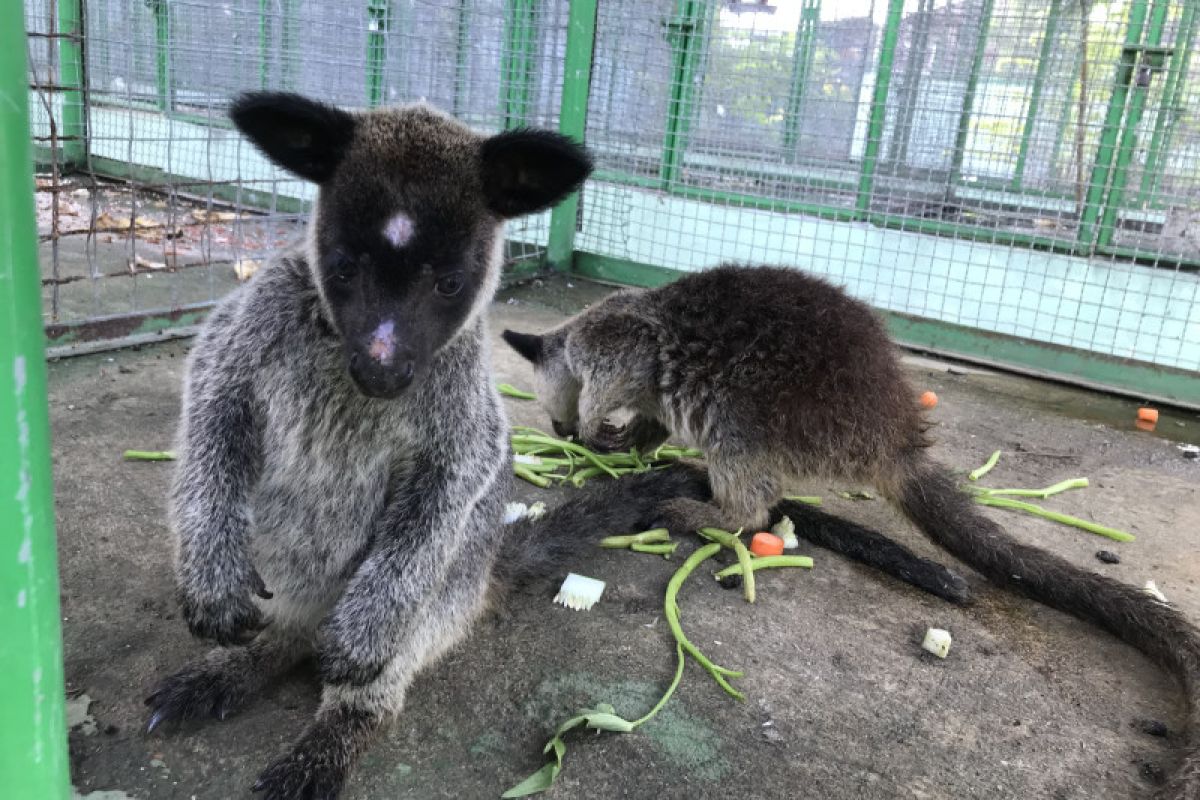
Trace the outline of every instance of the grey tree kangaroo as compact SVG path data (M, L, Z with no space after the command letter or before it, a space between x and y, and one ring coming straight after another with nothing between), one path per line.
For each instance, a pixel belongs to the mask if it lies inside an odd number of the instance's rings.
M583 148L554 133L526 130L485 137L423 105L354 114L289 94L262 93L243 96L232 105L232 121L270 160L319 186L306 246L275 261L218 304L189 356L171 506L179 597L189 630L221 646L161 682L149 697L149 731L166 721L232 713L278 673L315 651L324 685L315 719L287 754L269 766L253 786L271 800L337 797L351 764L386 718L398 713L415 674L465 635L491 593L559 567L558 558L600 530L638 530L675 492L702 498L708 489L700 474L673 469L593 488L536 523L500 524L512 477L508 424L490 372L490 345L484 314L500 276L504 220L549 206L579 185L591 168Z
M1179 677L1190 705L1189 734L1183 760L1158 795L1165 800L1200 799L1200 633L1181 614L1137 589L1079 568L1048 552L1016 542L959 489L950 473L927 455L927 425L884 328L869 307L827 282L792 269L726 266L686 276L659 289L615 293L544 336L505 332L504 339L535 366L536 392L559 434L578 432L584 441L601 448L654 447L670 433L705 451L715 505L687 497L670 502L665 510L674 527L687 530L706 525L760 529L783 492L796 478L818 476L873 484L935 542L995 582L1098 625L1145 652ZM631 422L619 429L604 421L620 409L635 413Z

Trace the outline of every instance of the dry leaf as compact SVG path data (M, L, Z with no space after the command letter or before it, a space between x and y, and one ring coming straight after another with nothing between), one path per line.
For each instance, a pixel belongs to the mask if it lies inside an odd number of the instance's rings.
M143 229L160 227L160 223L145 217L138 217L132 220L128 217L109 214L108 212L102 212L95 220L94 230L99 231L115 230L120 231L128 231L131 227Z
M140 271L160 271L168 269L168 265L162 262L152 261L141 256L137 255L130 261L129 266L131 273L137 274Z
M191 213L194 220L199 223L208 223L233 221L239 218L235 212L211 211L203 209L195 209Z

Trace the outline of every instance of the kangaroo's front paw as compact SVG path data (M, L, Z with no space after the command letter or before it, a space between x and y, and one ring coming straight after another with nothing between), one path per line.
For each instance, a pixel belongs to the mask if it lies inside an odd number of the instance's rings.
M348 708L341 708L330 712L324 712L306 731L288 754L277 760L265 769L252 787L252 791L263 793L262 800L335 800L340 793L355 759L364 748L371 733L379 724L378 717L367 712Z
M618 452L627 450L632 446L628 428L615 426L609 423L605 422L597 426L592 427L583 434L583 444L595 452L606 453Z
M240 587L221 594L197 591L185 585L180 586L179 597L183 617L191 633L198 638L212 640L223 646L246 644L255 638L269 623L250 595L254 594L269 600L273 595L266 590L263 580L254 569L250 567L250 574Z

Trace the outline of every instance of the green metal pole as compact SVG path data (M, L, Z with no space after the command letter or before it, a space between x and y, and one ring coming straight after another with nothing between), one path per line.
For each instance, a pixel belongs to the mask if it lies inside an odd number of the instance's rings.
M923 75L933 11L933 0L918 0L917 12L912 18L915 22L909 52L907 69L901 93L898 97L897 110L893 125L888 154L884 156L885 161L902 168L907 163L908 151ZM946 9L950 10L951 6L947 4Z
M1197 10L1200 6L1198 2L1186 2L1183 7L1162 97L1162 103L1156 121L1143 170L1138 200L1139 205L1144 205L1151 201L1159 183L1158 165L1163 153L1168 150L1176 123L1185 114L1184 95L1186 81L1182 78L1188 74L1197 30Z
M559 123L559 132L580 141L585 139L598 5L597 0L573 0L570 4ZM580 197L576 191L552 210L546 260L553 269L567 270L571 267Z
M1150 50L1142 49L1139 54L1138 76L1133 83L1127 111L1123 125L1109 192L1105 200L1097 240L1097 246L1104 247L1112 243L1118 215L1124 199L1124 191L1137 140L1138 129L1149 93L1152 77L1163 65L1166 55L1159 50L1169 4L1166 0L1155 0L1150 15L1150 22L1144 45Z
M1028 106L1026 110L1017 161L1014 167L1011 188L1017 192L1021 189L1030 145L1035 128L1046 77L1049 71L1051 57L1057 35L1062 0L1051 0L1042 42L1039 49L1038 60Z
M58 0L57 12L59 71L59 84L66 88L62 91L61 136L62 160L65 167L77 167L86 161L87 146L86 139L86 116L83 98L83 80L82 27L81 0ZM18 30L24 30L23 20L19 18Z
M956 132L956 137L951 157L950 175L952 184L961 178L961 170L970 129L970 123L980 75L986 50L994 4L993 0L984 0L980 13L980 25L971 64Z
M1089 248L1094 244L1097 224L1109 186L1109 181L1117 148L1117 142L1136 66L1140 52L1139 48L1148 8L1148 0L1132 0L1125 42L1101 133L1095 163L1086 193L1077 238L1082 245ZM1083 124L1081 119L1077 124Z
M884 127L888 97L896 49L904 6L904 0L889 0L887 20L876 75L862 165L857 191L856 210L865 213L869 208Z
M470 37L470 16L471 12L469 0L459 0L457 9L456 32L456 50L455 75L452 99L452 112L455 117L460 117L464 111L464 96L466 91L469 74L469 57L471 48Z
M366 74L367 80L367 105L372 108L379 106L383 99L383 86L387 52L387 32L390 26L390 0L368 0L368 30Z
M792 56L793 60L788 99L784 122L783 147L785 158L790 162L794 161L797 155L796 150L800 132L805 92L811 72L815 49L816 26L820 18L820 0L803 0Z
M280 45L279 50L280 72L280 87L285 90L292 90L295 84L294 73L296 54L296 0L282 0L282 16L280 22Z
M172 99L170 65L170 10L168 0L151 0L151 7L155 22L155 47L156 85L159 108L164 111L170 110Z
M503 127L507 130L528 125L532 103L537 39L536 0L507 0L505 20L505 45L502 54L501 66Z
M673 57L673 67L660 173L660 180L664 186L669 186L678 180L695 105L696 83L700 77L704 53L705 24L709 11L706 0L678 0L675 15L668 24L668 35Z
M5 797L66 800L69 789L63 676L45 363L34 210L24 29L20 4L9 4L0 15L0 499L0 652L0 765Z

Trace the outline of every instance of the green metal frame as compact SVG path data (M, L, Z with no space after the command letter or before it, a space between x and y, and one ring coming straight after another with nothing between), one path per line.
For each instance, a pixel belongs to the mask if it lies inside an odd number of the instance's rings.
M970 124L981 71L986 52L986 47L995 0L983 0L980 15L980 24L962 104L956 130L956 136L951 158L950 174L955 181L961 177L962 164L965 156L966 145L970 132Z
M169 0L151 0L150 6L155 22L155 58L157 98L158 108L163 111L169 111L173 105L173 92L171 70L170 42L171 38L171 14Z
M501 113L503 129L508 130L528 125L533 102L537 49L537 0L506 0L505 31L501 63ZM568 83L564 79L564 92Z
M1108 192L1121 128L1140 51L1139 47L1144 29L1148 8L1148 0L1132 0L1128 21L1124 46L1102 128L1094 164L1081 213L1077 239L1084 246L1090 248L1097 245L1097 225L1103 211L1104 200ZM1077 124L1084 124L1081 119Z
M1168 151L1176 124L1185 111L1184 100L1184 78L1188 73L1193 49L1196 45L1198 10L1200 4L1186 1L1183 5L1177 30L1173 56L1170 61L1160 107L1156 119L1143 170L1137 203L1142 206L1154 203L1160 176L1158 166L1164 152Z
M889 0L887 20L881 47L874 88L855 206L859 212L867 212L870 206L875 174L877 169L885 122L888 97L905 0Z
M1014 191L1021 191L1031 141L1036 125L1046 78L1051 61L1051 55L1058 35L1058 24L1062 6L1062 0L1051 0L1041 43L1039 49L1038 61L1029 99L1025 113L1017 160L1014 167L1010 188Z
M383 96L384 74L386 65L388 32L391 27L391 0L368 0L368 26L366 76L366 99L368 107L374 108L382 104Z
M697 105L697 81L701 74L707 50L706 37L709 22L716 6L711 0L677 0L675 14L667 23L667 39L671 46L673 66L660 172L661 183L665 188L675 184L679 179L691 126Z
M792 55L792 68L787 105L785 115L782 143L785 159L793 164L797 156L796 149L798 144L805 99L805 93L811 73L815 52L816 27L820 19L821 0L803 0Z
M559 122L559 132L580 141L585 140L598 7L598 0L572 0L569 11L563 86ZM553 268L564 269L570 268L579 214L579 192L574 192L552 211L546 260Z
M69 794L68 760L48 409L31 164L26 45L19 4L0 14L0 390L0 542L0 595L5 609L0 617L0 768L6 797L66 800Z
M454 116L459 117L463 112L463 96L469 74L469 66L471 11L470 0L459 0L456 19L456 38L455 83L454 83L452 112Z
M75 168L85 163L87 154L86 127L86 111L83 94L83 53L82 0L57 0L57 11L59 74L58 83L65 88L62 92L62 103L60 141L62 166ZM13 11L20 20L19 12Z
M893 338L902 345L915 350L928 351L1085 387L1125 393L1147 400L1200 410L1200 373L1171 369L1129 359L1121 359L1090 352L888 311L880 311ZM687 273L647 264L579 251L575 257L574 273L601 282L650 287L664 285Z

